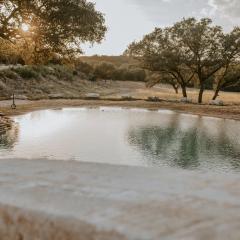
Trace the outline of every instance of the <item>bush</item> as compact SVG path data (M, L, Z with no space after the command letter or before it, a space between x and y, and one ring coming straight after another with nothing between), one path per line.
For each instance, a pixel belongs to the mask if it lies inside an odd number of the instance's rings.
M112 79L115 71L116 69L114 65L110 63L104 62L102 62L95 66L94 75L95 75L99 78L104 79Z
M39 74L35 71L34 70L31 66L26 66L24 67L12 68L13 72L14 71L20 76L25 79L39 78Z
M53 75L54 73L54 69L48 66L42 65L35 65L37 66L32 66L32 69L40 75L44 77L46 77L50 75Z
M68 66L60 65L53 65L52 67L54 70L54 75L59 79L72 81L73 79L73 70L67 67Z
M94 82L97 80L95 75L91 73L88 75L88 80Z
M116 80L134 81L145 81L146 79L146 73L143 69L134 67L130 68L123 67L121 66L114 71L113 75L113 79Z
M88 75L89 74L94 72L94 68L89 64L85 62L79 61L75 63L75 67L77 71L79 71Z
M18 77L16 73L10 69L6 69L1 71L0 72L0 78L17 79L16 78Z
M107 79L131 81L145 81L146 77L146 72L142 69L134 66L132 67L126 66L128 65L123 65L117 68L111 63L105 62L101 62L95 66L94 73L97 77L103 79Z
M124 78L127 80L134 81L143 81L141 82L145 81L146 77L146 74L144 70L139 68L131 68L133 69L128 69L125 74Z

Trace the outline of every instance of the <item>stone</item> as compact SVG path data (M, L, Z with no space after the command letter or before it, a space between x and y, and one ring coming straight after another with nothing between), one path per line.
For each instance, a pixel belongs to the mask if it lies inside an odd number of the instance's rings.
M63 239L68 240L86 240L90 239L109 240L157 240L161 239L182 240L191 239L198 240L202 239L221 240L240 240L240 202L239 198L240 188L240 174L234 174L206 173L164 168L153 168L114 166L106 164L84 163L69 161L50 161L37 159L33 161L16 159L9 160L1 159L0 164L0 240L34 239L43 240Z
M159 102L163 100L159 98L160 97L154 96L152 97L148 97L147 101L154 102Z
M125 94L121 96L121 99L126 101L130 101L134 99L133 98L132 96L128 94Z
M57 94L50 94L47 96L51 99L63 99L64 97L64 95L60 93L55 93Z
M180 101L182 103L192 103L193 101L193 100L185 97L183 98L181 98Z
M100 94L96 93L89 93L85 95L85 98L88 99L100 99Z
M215 99L217 100L211 100L209 104L211 105L222 106L224 105L224 102L221 100L219 99Z
M28 97L24 95L15 95L15 99L18 100L28 100Z

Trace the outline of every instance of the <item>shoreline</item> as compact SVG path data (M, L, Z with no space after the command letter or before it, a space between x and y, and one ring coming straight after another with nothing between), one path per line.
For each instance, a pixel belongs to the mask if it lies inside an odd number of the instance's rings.
M11 101L0 101L0 112L4 114L9 117L23 114L34 111L41 110L58 108L71 107L98 107L102 106L132 108L144 108L150 110L162 110L160 109L172 110L179 113L190 114L201 116L212 117L235 120L240 121L240 106L238 105L215 106L209 105L204 105L190 104L174 102L165 101L157 102L150 102L143 100L126 101L122 101L117 99L111 100L83 100L77 99L73 100L65 99L60 99L56 100L49 100L27 101L17 101L17 109L13 110L11 108Z

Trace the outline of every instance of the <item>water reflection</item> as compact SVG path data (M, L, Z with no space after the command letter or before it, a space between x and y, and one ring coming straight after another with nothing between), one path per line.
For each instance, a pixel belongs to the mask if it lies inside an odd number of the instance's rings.
M240 170L240 144L239 137L236 133L239 129L239 124L233 120L231 125L229 120L227 125L225 120L197 117L189 121L189 117L183 117L178 114L171 116L168 126L144 126L129 129L128 141L130 145L134 146L140 150L145 156L145 160L148 165L161 165L165 162L165 165L183 168L186 169L200 169L206 167L212 169L216 168L225 169L233 169ZM189 127L185 127L185 125L189 125Z
M13 149L14 146L18 138L19 133L19 129L17 124L13 124L11 128L3 133L0 134L0 151Z
M240 122L213 118L209 118L183 114L178 114L171 111L159 111L159 112L135 109L107 108L92 109L82 108L74 108L72 109L64 109L39 111L15 117L13 120L18 124L8 132L0 137L0 159L22 158L25 159L74 160L78 161L155 167L168 167L190 169L203 171L240 172Z

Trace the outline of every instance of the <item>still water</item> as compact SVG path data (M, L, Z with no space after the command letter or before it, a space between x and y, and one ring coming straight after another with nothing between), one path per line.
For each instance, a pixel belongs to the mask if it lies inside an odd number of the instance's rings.
M233 172L240 172L240 121L228 120L175 113L176 112L166 110L152 111L137 109L107 108L103 107L94 109L82 108L73 108L54 110L48 110L33 112L25 115L14 117L15 124L11 131L4 135L0 136L0 158L13 158L63 160L72 160L88 162L96 162L125 165L133 165L153 167L167 167L188 169L198 171Z

